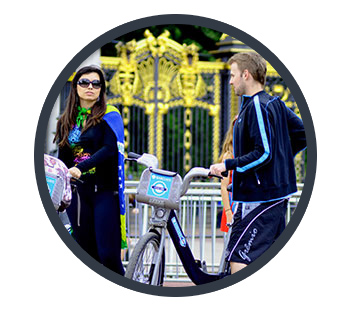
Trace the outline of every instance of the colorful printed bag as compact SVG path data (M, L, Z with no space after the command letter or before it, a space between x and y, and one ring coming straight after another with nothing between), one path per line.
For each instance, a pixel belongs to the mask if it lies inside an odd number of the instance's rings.
M68 169L64 163L60 160L50 155L44 154L44 163L46 179L49 191L51 198L56 210L60 209L61 210L66 208L70 205L72 197L72 191L70 185L70 179Z

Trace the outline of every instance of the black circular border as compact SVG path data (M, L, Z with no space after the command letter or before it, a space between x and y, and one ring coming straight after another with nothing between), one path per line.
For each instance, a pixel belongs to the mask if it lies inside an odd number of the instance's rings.
M108 280L129 289L148 294L173 297L198 295L219 290L232 285L246 278L264 266L283 248L297 228L305 212L311 196L315 179L317 160L317 150L315 133L311 115L305 99L296 81L284 65L268 48L246 33L232 26L219 21L199 16L178 14L169 14L148 17L129 22L110 30L94 40L85 47L70 61L57 78L47 96L40 115L36 132L34 158L35 170L38 188L46 212L53 226L63 241L82 262ZM263 56L279 73L289 87L297 103L305 126L308 149L308 164L305 183L298 207L286 228L277 241L260 257L246 268L231 276L215 282L198 286L180 287L175 288L157 287L141 284L125 278L104 267L87 254L70 236L62 224L53 207L47 188L43 163L43 148L46 136L46 128L54 104L66 81L81 63L105 44L129 32L155 25L165 25L167 24L183 24L196 25L211 28L234 37L248 45Z

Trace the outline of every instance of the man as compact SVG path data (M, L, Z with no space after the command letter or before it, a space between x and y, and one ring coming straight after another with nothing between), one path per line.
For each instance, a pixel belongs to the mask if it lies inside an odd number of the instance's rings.
M241 105L237 121L233 130L233 140L234 158L227 160L223 163L215 164L210 167L211 173L218 175L227 170L233 170L233 200L240 203L234 216L232 232L227 251L227 260L230 261L231 273L235 273L248 265L265 252L274 242L285 228L285 217L288 197L297 191L294 158L297 153L306 147L306 141L303 123L278 97L273 97L263 91L266 79L266 61L256 53L239 53L230 58L231 74L230 83L233 87L236 95L241 97Z

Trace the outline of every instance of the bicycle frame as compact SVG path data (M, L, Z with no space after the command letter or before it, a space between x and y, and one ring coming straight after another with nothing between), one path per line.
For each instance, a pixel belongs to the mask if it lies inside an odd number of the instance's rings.
M193 283L197 285L203 284L215 281L220 279L227 275L227 269L225 268L224 253L222 256L219 273L215 274L206 272L202 263L195 259L179 223L174 209L179 209L180 197L185 194L193 177L209 177L209 170L202 168L193 168L183 179L176 173L157 169L157 159L153 156L148 154L138 155L129 152L129 157L133 156L138 162L148 167L142 174L138 187L136 199L142 203L148 204L154 207L154 212L150 222L149 231L156 232L160 235L160 242L159 249L153 262L153 271L159 271L164 249L166 230L167 229L173 242L175 248L186 272ZM151 285L158 285L157 280L159 276L156 273L152 275Z
M197 285L203 284L215 281L220 279L225 275L221 274L211 274L206 272L201 269L199 265L196 261L191 250L183 232L180 225L174 210L171 210L169 216L167 224L167 229L169 233L177 252L185 270L192 282Z
M159 233L160 237L160 247L155 262L154 261L155 266L153 270L158 271L159 265L161 261L164 250L165 252L164 245L165 244L166 228L168 231L171 239L179 257L187 274L193 283L197 285L208 283L218 280L226 276L225 271L225 267L224 256L222 256L219 273L208 273L204 271L200 262L195 259L184 234L175 212L173 209L167 210L156 208L153 216L150 220L151 228L148 230ZM154 275L150 285L157 285L156 281L158 276ZM163 215L161 217L157 217L158 211L162 211ZM154 229L159 227L161 233Z

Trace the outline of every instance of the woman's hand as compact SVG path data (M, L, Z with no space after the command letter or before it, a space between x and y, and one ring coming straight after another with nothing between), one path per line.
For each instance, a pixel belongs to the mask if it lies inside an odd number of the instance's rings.
M79 179L80 178L82 174L80 170L77 167L73 167L68 170L72 177Z

